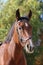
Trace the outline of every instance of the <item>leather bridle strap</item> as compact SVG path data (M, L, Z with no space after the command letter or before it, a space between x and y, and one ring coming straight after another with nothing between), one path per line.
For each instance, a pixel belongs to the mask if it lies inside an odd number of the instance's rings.
M21 40L18 29L17 28L18 37L21 43ZM33 37L29 37L25 42L28 40L29 40Z

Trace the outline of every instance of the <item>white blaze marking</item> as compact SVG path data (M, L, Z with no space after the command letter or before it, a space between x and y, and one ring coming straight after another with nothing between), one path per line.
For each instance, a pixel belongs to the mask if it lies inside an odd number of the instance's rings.
M33 44L31 39L29 39L30 45L32 48L33 46Z
M27 22L26 24L25 22L25 26L28 26Z

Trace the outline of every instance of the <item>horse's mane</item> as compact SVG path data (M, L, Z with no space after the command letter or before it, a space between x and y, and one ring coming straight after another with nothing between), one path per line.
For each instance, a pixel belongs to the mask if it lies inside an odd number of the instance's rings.
M10 42L13 35L14 29L14 24L15 24L14 22L10 29L6 38L4 42Z
M13 35L14 30L14 26L15 22L14 21L13 25L12 25L10 30L4 42L10 42ZM28 20L30 20L26 17L20 17L19 20L25 20L23 19Z

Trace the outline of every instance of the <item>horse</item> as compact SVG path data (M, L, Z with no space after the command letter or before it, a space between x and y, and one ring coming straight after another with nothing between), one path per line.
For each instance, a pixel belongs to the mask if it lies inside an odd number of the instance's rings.
M27 64L24 52L23 53L23 48L26 52L27 53L33 53L34 51L34 45L32 41L32 27L29 23L30 20L32 15L32 11L30 10L27 16L23 17L20 16L20 12L18 8L16 11L16 20L14 24L13 22L13 26L12 26L10 31L7 37L0 47L0 65L27 65Z

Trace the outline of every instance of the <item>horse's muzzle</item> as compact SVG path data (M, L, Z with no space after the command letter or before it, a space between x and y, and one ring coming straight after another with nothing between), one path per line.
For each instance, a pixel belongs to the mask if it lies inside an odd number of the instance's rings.
M27 42L24 48L25 49L27 53L33 53L34 51L34 45L31 43Z

